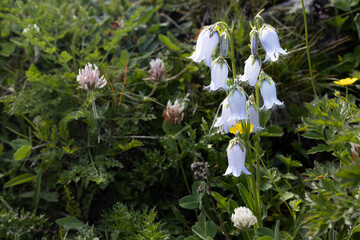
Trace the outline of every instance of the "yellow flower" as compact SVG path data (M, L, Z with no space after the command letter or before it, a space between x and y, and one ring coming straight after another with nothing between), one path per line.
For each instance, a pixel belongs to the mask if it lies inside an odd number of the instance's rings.
M240 123L236 124L235 123L235 127L231 127L230 132L231 133L236 134L236 133L238 130L240 134L243 134L243 131L242 124ZM252 124L250 124L250 134L253 130L254 125Z
M349 85L350 85L357 81L359 79L355 77L353 78L348 78L342 79L338 81L334 81L334 83L342 86Z

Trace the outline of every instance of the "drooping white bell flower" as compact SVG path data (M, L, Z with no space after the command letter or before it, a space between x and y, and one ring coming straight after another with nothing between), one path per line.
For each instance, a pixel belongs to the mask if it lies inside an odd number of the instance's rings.
M212 62L212 54L214 50L219 42L219 36L218 32L212 32L208 27L201 31L201 32L198 37L195 52L188 58L190 58L195 62L200 62L204 60L207 66L211 68Z
M244 146L242 146L243 150L241 148L238 143L233 143L231 141L227 149L228 167L224 175L232 175L236 177L240 176L242 172L248 175L252 174L246 169L245 164L246 150Z
M229 118L229 120L238 120L247 119L249 118L247 113L246 112L246 101L247 101L245 92L242 90L240 90L240 93L237 89L232 92L231 91L228 98L229 106L231 111L231 115Z
M277 61L279 54L288 54L285 50L281 48L279 41L278 35L274 28L269 25L265 24L264 24L260 30L260 41L263 47L266 52L266 56L264 62L268 60L269 59L272 61Z
M217 118L215 123L214 126L215 127L223 127L223 129L225 133L229 133L231 127L232 127L236 124L236 120L229 120L229 118L231 114L231 112L228 101L228 97L221 103L222 107L222 112L221 117Z
M265 108L268 109L272 108L274 104L277 105L284 105L282 104L284 103L277 99L276 91L276 87L274 81L271 79L265 79L260 87L260 91L264 102L264 104L261 109Z
M250 105L247 110L248 114L249 112L250 118L250 122L253 126L253 130L254 134L258 129L264 129L260 126L259 121L259 111L255 110L255 108L251 105Z
M228 75L228 67L226 63L222 62L223 63L216 62L216 63L211 69L211 84L206 88L209 88L210 91L215 91L221 88L225 90L229 88L226 83Z
M244 74L241 79L241 81L245 81L248 80L250 86L255 86L256 82L257 82L261 67L260 63L258 59L255 59L253 55L249 55L251 56L245 61L245 65Z

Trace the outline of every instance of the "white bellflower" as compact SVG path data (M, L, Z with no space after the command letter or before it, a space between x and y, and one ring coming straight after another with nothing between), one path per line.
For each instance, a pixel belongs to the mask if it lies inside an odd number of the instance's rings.
M250 122L253 126L253 130L254 134L258 129L264 129L260 126L259 121L259 111L255 110L255 108L251 105L250 105L247 110L248 114L249 112L250 118Z
M260 41L263 47L266 52L266 56L264 62L268 60L269 59L272 61L277 61L279 54L288 54L285 50L281 48L279 41L278 35L277 33L270 25L264 24L260 30Z
M224 99L225 100L221 103L222 107L222 113L221 117L217 118L215 123L214 126L215 127L223 127L223 129L225 133L229 133L231 127L235 125L236 124L236 120L229 120L231 113L231 112L228 101L228 97Z
M200 62L204 60L207 66L211 68L212 62L212 54L219 42L219 34L216 32L212 32L208 27L201 31L199 35L197 40L195 52L188 58L190 58L195 62Z
M242 144L243 151L241 148L238 143L233 144L231 141L227 149L228 167L224 175L232 175L236 177L240 176L242 172L248 175L252 174L246 169L245 164L246 150L244 146Z
M251 56L245 61L245 65L244 74L241 79L243 81L249 80L248 81L250 86L255 86L256 82L257 82L261 67L260 63L258 59L255 59L253 55L249 55Z
M276 92L276 87L274 81L271 79L267 79L269 80L264 80L261 86L260 85L260 90L264 103L265 104L261 107L263 108L270 109L274 106L272 105L279 105L280 107L284 103L277 99Z
M231 110L231 114L229 118L229 120L238 120L247 119L249 118L247 113L246 112L246 101L247 101L245 93L242 89L240 93L236 88L236 90L229 94L228 100L230 109Z
M226 64L227 63L221 62L223 63L215 62L217 63L213 65L211 69L211 84L206 88L209 88L210 91L215 91L221 88L225 90L229 88L226 83L228 74L228 68Z

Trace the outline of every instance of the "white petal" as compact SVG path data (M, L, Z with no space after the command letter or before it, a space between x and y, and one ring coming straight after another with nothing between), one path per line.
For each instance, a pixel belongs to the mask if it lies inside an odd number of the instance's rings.
M268 81L264 80L264 81L261 87L260 86L260 91L263 98L264 104L262 108L271 109L274 104L279 105L283 105L283 102L282 102L277 99L276 92L276 87L274 82L272 81L274 80L270 80L270 84Z
M246 96L243 90L240 94L238 90L236 90L233 92L234 93L229 95L228 100L231 112L231 116L230 116L229 120L237 120L248 119L248 116L246 112Z
M245 66L243 79L246 80L248 80L250 85L253 86L255 86L256 82L257 82L261 67L258 59L255 60L253 65L254 56L252 54L245 62Z

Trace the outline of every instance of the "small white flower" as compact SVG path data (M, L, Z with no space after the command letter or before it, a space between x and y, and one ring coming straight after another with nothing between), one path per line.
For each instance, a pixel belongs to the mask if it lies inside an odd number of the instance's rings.
M260 63L258 59L255 59L253 55L249 55L251 56L245 61L245 65L244 74L241 79L241 81L245 81L248 80L250 86L255 86L256 82L257 82L261 67Z
M164 79L165 67L164 62L159 58L157 58L150 61L150 69L149 71L150 79L155 82L158 82Z
M256 111L254 107L251 105L250 105L247 110L248 114L249 112L250 118L250 122L253 126L253 130L254 134L258 129L264 129L260 126L259 121L259 111Z
M94 69L92 69L92 64L88 63L85 67L85 69L79 69L79 73L77 76L77 80L80 85L79 88L83 88L86 90L93 90L99 88L103 88L107 83L107 82L103 75L100 79L99 77L100 73L97 66L94 63Z
M190 58L195 62L200 62L204 60L207 66L211 68L212 62L212 54L214 50L219 42L219 36L218 32L213 32L208 28L210 27L207 27L203 30L202 30L198 37L195 52L188 58Z
M231 219L237 229L242 230L246 228L250 228L253 225L257 223L257 219L253 214L251 210L245 207L239 207L235 209L233 215L232 213Z
M210 91L215 91L219 89L219 88L226 89L224 90L229 89L229 88L226 83L228 75L228 68L226 64L227 63L221 62L223 63L216 62L216 63L211 69L211 84L206 88L209 88Z
M266 56L264 62L268 60L270 57L271 61L277 61L279 54L288 54L285 50L281 48L279 41L278 35L277 33L270 25L264 24L260 30L260 41L263 47L266 52Z
M29 26L23 29L23 34L24 34L30 31L31 30L37 32L41 31L40 30L40 28L35 24L31 25L27 25Z
M246 112L246 100L247 102L246 96L244 91L242 90L239 92L236 88L236 90L229 94L228 100L230 109L231 111L231 115L229 119L230 120L238 120L247 119L249 118L247 113Z
M224 175L224 176L228 175L232 175L236 177L240 176L242 172L248 175L252 174L246 169L245 164L246 150L244 146L242 146L243 150L241 148L238 143L233 143L231 141L227 149L228 167Z
M262 109L264 108L268 109L272 108L274 104L277 105L283 105L283 102L282 102L277 99L276 92L276 87L274 81L271 79L267 79L269 80L264 80L261 86L260 85L260 90L264 103L263 107L262 105Z
M236 120L229 120L231 113L231 112L228 101L228 97L221 103L222 109L222 113L221 117L217 118L215 123L214 126L215 127L223 127L223 129L225 133L229 133L231 127L235 125L236 124Z

